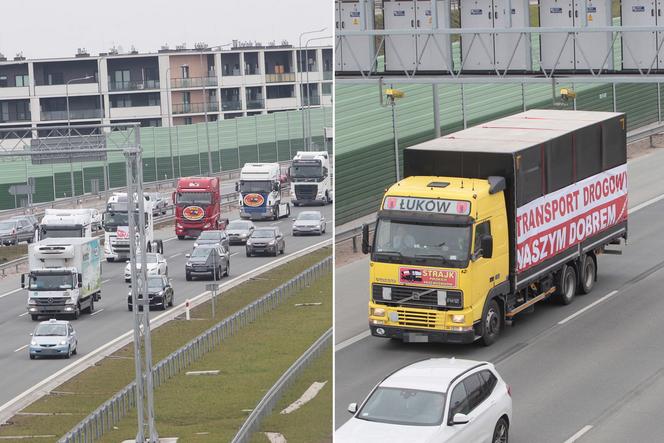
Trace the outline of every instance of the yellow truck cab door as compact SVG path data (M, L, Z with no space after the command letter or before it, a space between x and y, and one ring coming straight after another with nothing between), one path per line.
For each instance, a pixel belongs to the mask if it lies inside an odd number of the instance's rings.
M491 219L484 219L486 220L476 222L474 227L472 256L476 259L471 263L472 283L472 299L465 303L468 305L472 303L473 313L473 323L481 318L486 297L492 287L493 289L496 280L495 263L491 258L486 258L480 253L481 247L481 239L484 234L492 235L491 228Z

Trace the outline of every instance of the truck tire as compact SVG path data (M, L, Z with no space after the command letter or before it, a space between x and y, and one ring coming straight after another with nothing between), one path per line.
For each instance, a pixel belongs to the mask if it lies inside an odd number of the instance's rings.
M286 218L289 218L291 214L290 205L288 202L286 205L286 209L287 213L286 214Z
M38 321L39 317L39 315L33 314L31 316L31 320L34 321Z
M81 304L77 303L74 313L72 314L73 318L74 319L78 319L80 315L81 311L80 305Z
M111 257L107 257L106 260L107 262L111 263L115 261L115 259Z
M594 287L596 281L597 271L597 266L593 254L586 254L580 266L580 274L578 289L579 294L587 294L591 292Z
M487 304L484 311L481 322L481 343L485 346L489 346L494 343L500 334L501 333L502 325L501 311L499 306L495 299L491 299Z
M561 270L558 277L556 295L557 300L560 304L567 305L573 301L577 286L577 276L574 267L567 265L565 265Z
M272 219L273 221L277 221L279 218L279 205L277 202L277 204L273 209L273 217Z

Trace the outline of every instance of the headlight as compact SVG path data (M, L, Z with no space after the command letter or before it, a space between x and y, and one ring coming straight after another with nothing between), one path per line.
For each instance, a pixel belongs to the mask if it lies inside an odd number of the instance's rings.
M63 340L59 342L59 345L65 345L68 343L64 340Z
M38 345L37 344L37 343L34 339L32 342L31 340L31 345L34 346Z
M37 303L35 299L29 298L28 301L28 305L36 305Z
M160 291L158 294L157 292L157 296L162 296L164 295L164 291Z
M452 322L455 323L464 323L465 321L465 315L463 314L454 314L452 317Z
M247 245L251 245L252 243L252 242L249 238L246 243Z
M198 247L198 243L196 241L193 245L194 248Z
M191 267L193 265L191 263L187 262L185 266L187 267Z
M275 245L276 241L274 240L271 241L267 244L271 245Z
M372 316L383 317L385 316L385 309L383 308L372 308L372 312L371 314Z
M211 225L210 223L206 223L203 228L205 229L210 227Z

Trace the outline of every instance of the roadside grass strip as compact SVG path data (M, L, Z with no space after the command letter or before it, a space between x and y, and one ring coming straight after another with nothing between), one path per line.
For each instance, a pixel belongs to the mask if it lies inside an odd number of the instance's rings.
M89 414L135 379L132 342L112 355L59 386L50 393L21 411L23 413L46 413L50 415L16 415L0 428L0 440L5 436L32 436L43 435L45 429L50 434L62 436L75 426ZM216 305L216 318L212 320L210 301L191 309L191 317L199 321L187 321L181 316L153 330L152 335L153 365L190 341L223 319L231 315L302 272L331 254L331 247L326 247L291 261L233 288L219 294ZM179 300L196 295L181 292L175 295ZM218 379L224 377L223 371L219 377L187 377L191 379ZM43 441L42 438L23 438L21 442ZM331 324L331 310L325 328ZM188 370L197 370L199 365L195 364ZM313 312L309 311L296 310L300 312ZM226 346L223 342L221 350ZM326 305L331 305L331 299ZM116 442L120 440L108 440Z
M280 376L332 325L332 272L295 294L268 314L261 317L255 322L242 328L233 336L224 340L220 346L191 365L190 371L220 370L219 376L195 377L178 374L155 391L155 406L156 424L160 437L178 437L180 441L209 443L230 442L252 410ZM307 428L309 435L321 436L330 435L332 428L332 410L331 389L326 386L327 396L318 395L313 401L323 401L317 409L328 409L319 413L315 422L299 425ZM114 443L136 437L136 412L135 410L116 425L117 429L105 434L101 442ZM317 367L327 364L327 372L320 368L313 378L331 379L332 363L330 350L328 359L324 362L317 362ZM314 309L304 310L292 308L294 302L322 302L320 306ZM295 399L308 387L310 383L301 388ZM317 442L317 438L298 441Z
M270 443L266 433L277 433L282 435L288 443L323 443L332 441L332 407L333 397L332 346L323 351L301 374L293 384L285 392L274 408L271 414L261 421L260 432L255 432L251 439L251 443ZM314 383L328 381L317 394L317 395L297 409L287 414L281 412L296 402Z

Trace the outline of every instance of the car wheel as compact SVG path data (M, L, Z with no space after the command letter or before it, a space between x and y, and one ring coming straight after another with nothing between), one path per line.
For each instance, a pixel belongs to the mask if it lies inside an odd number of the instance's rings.
M38 321L39 317L39 315L33 314L31 316L32 321Z
M492 440L492 443L508 443L508 436L509 426L506 419L503 417L498 420L498 421L494 429Z
M489 300L482 318L481 329L481 341L484 346L488 346L494 343L500 334L502 324L501 311L495 299Z
M247 249L246 253L246 257L251 257L251 254Z
M31 354L29 356L31 360L33 360L37 357L35 355Z
M576 270L571 266L565 265L560 272L557 284L558 287L556 291L556 295L558 302L564 305L569 305L573 300L576 292L577 282Z
M172 307L174 303L173 295L172 294L169 300L168 305L170 307Z
M71 347L68 347L67 352L64 357L65 359L69 359L71 356Z
M77 355L77 344L76 346L72 352L72 355Z
M130 304L128 304L128 311L133 311L133 306Z
M225 275L227 277L229 276L230 272L230 262L227 262L226 266Z
M107 257L106 260L107 262L111 263L115 261L115 259L111 257Z
M579 279L579 294L587 294L591 292L594 287L596 279L597 269L594 257L590 254L585 255L583 262L581 265L581 275Z
M187 272L186 275L186 281L191 281L192 279L191 274Z

